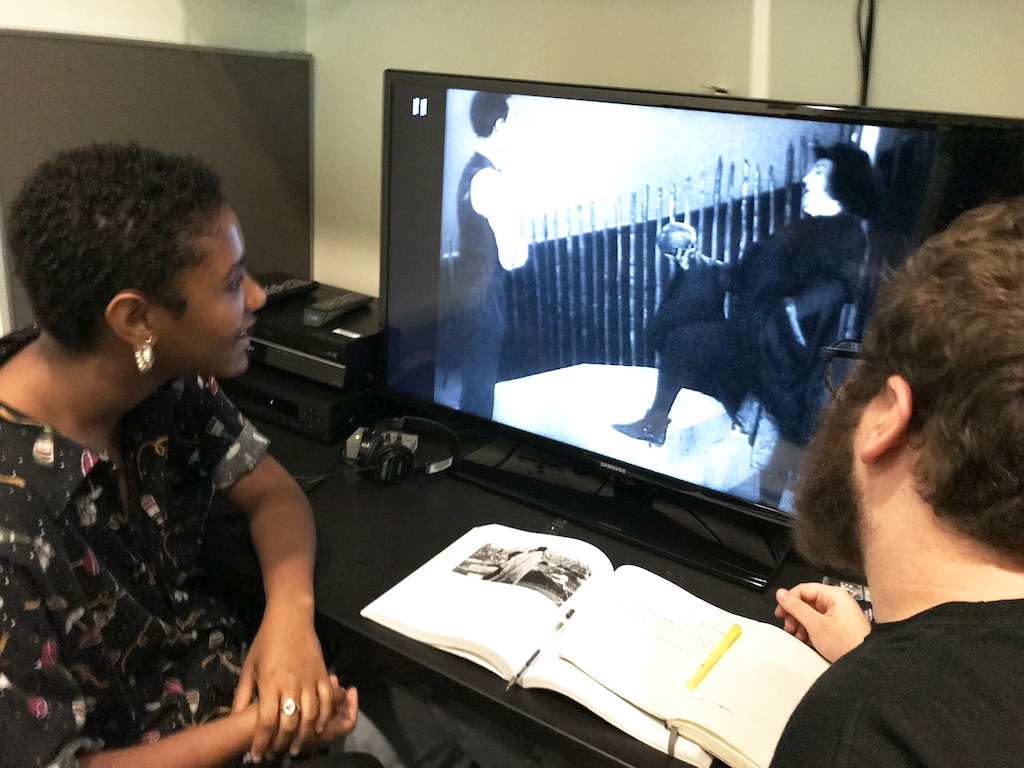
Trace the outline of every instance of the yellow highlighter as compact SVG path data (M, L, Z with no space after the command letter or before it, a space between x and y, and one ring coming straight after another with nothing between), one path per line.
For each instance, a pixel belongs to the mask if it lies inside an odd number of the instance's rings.
M741 627L737 624L733 624L714 647L706 659L687 682L686 687L689 691L693 691L711 669L719 660L741 634Z

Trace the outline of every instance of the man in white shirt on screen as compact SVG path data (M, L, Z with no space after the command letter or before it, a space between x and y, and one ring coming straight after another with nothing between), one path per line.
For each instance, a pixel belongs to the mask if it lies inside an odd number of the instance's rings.
M457 208L460 243L455 267L458 325L467 338L460 352L460 409L487 418L491 417L506 320L505 273L525 265L528 257L528 243L521 233L513 193L501 171L508 153L510 138L509 124L513 110L509 95L478 91L470 102L470 119L476 138L474 153L464 168L457 191Z
M853 599L839 588L809 583L778 592L778 614L789 630L834 663L808 693L791 718L775 754L773 766L943 766L1024 764L1024 261L1024 198L970 210L915 252L880 291L857 364L838 390L806 454L797 501L796 546L814 566L869 585L876 624L870 625Z

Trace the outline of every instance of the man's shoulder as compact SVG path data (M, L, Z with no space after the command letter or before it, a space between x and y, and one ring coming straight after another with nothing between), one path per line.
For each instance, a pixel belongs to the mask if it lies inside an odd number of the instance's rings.
M812 711L814 707L826 704L831 708L838 707L851 711L860 709L865 698L869 698L892 678L894 667L905 671L905 666L899 663L901 652L896 649L865 642L839 659L815 681L799 705Z
M975 603L945 603L903 621L877 625L864 643L841 658L819 679L808 694L808 700L813 702L812 696L834 700L857 697L863 693L875 700L880 692L887 691L885 702L904 697L913 702L918 692L926 687L932 695L941 695L945 688L950 696L956 693L959 678L970 668L987 677L988 685L999 686L1002 676L997 674L996 659L1005 659L1004 671L1024 674L1024 599ZM1024 686L1019 687L1024 698Z
M1024 745L1016 737L1024 726L1024 687L1018 683L1024 676L1024 602L1006 601L999 603L943 605L903 622L877 627L864 643L837 661L810 689L789 720L772 765L776 766L830 765L845 768L866 765L903 765L948 766L970 764L994 764L983 757L991 749L1024 762Z
M882 723L886 718L878 706L888 706L887 696L894 690L899 691L902 684L895 679L902 667L890 656L888 648L868 648L869 642L846 654L820 676L801 701L788 722L774 756L771 768L824 768L829 765L838 768L866 765L864 759L867 755L874 765L889 764L882 759L894 746L886 740Z

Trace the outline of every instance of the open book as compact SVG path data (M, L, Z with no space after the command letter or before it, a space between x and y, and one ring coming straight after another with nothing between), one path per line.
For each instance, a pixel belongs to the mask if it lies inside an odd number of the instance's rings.
M790 714L811 684L829 666L818 654L777 627L725 612L650 572L634 566L613 567L607 557L594 546L575 539L490 525L473 529L361 611L362 615L405 635L473 661L526 688L537 687L563 693L642 742L700 768L709 768L712 754L735 768L767 767Z

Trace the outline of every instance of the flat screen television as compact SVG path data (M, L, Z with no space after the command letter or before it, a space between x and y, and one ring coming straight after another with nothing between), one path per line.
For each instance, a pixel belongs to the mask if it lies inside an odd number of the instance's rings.
M386 389L413 407L487 431L520 447L560 457L569 471L548 470L531 454L505 486L527 497L553 485L575 493L574 515L681 559L694 559L694 545L674 532L673 524L710 540L712 568L762 587L785 544L768 536L766 559L731 543L745 531L783 529L793 520L793 495L804 447L828 398L820 349L842 339L860 339L883 273L964 210L991 199L1024 193L1024 122L1003 118L832 106L388 70L384 78L381 286L387 333ZM511 455L476 463L477 477L495 481ZM728 566L718 548L741 553Z

